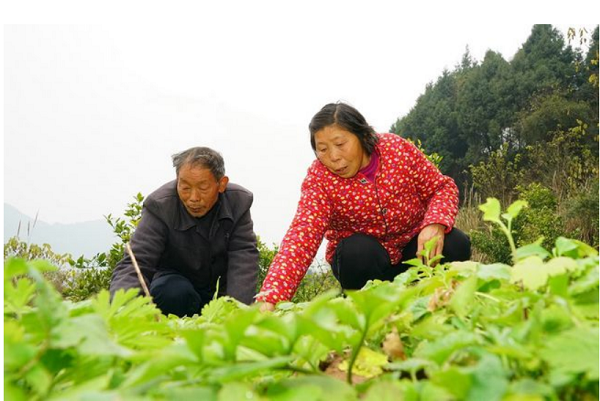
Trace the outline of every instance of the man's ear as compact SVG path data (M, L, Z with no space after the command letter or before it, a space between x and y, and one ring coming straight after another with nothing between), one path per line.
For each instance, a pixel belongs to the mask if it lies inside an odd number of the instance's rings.
M218 185L219 187L219 193L223 193L226 189L229 179L227 176L223 176L219 181Z

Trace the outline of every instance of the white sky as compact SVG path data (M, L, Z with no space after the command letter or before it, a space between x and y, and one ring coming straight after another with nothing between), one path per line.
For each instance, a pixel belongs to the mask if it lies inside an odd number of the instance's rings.
M70 2L67 13L47 2L28 10L26 2L4 22L58 23L67 25L4 25L4 201L43 221L67 223L98 219L107 214L120 215L137 191L146 195L174 177L170 155L193 146L210 146L223 153L229 178L255 192L255 202L252 210L256 232L266 243L279 243L294 215L303 176L314 157L309 143L307 126L312 116L326 103L344 100L358 108L378 131L387 131L397 118L408 113L427 83L436 80L444 68L453 69L468 46L473 57L480 61L488 48L499 52L509 60L527 38L534 22L545 18L545 13L516 18L489 9L483 17L467 17L456 4L433 7L433 2L412 10L369 2L369 6L348 2L298 3L250 2L212 2L210 7L144 9L144 3L106 3L104 8L82 10L81 2ZM591 24L560 24L562 30L569 26L590 26ZM430 20L432 10L438 11L438 19ZM109 6L120 4L120 13ZM472 12L478 2L467 7Z

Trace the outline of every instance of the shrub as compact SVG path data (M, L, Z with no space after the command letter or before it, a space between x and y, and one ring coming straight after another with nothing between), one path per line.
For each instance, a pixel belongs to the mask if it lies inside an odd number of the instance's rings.
M551 248L553 239L558 237L572 234L566 229L564 220L558 212L558 200L551 190L535 182L525 187L518 186L519 199L526 201L528 205L513 222L512 233L516 245L520 246L541 240L542 247ZM497 226L485 230L472 230L470 234L473 247L483 254L487 262L511 263L511 254L507 239Z
M579 193L567 202L566 212L567 228L571 229L581 240L592 245L597 248L599 244L599 217L598 213L599 209L599 188L598 177L593 177L591 185L589 182L580 187Z
M558 212L558 202L556 197L551 190L537 183L533 183L524 188L518 187L520 194L519 198L526 201L529 205L516 220L516 231L515 235L518 245L523 245L534 242L543 237L542 246L548 249L552 247L554 239L560 236L566 236L571 234L566 232L564 220Z
M125 244L130 240L140 219L143 206L144 197L139 193L134 196L134 201L128 204L124 214L125 218L113 218L111 214L104 217L113 230L118 239L107 253L101 253L96 255L91 259L87 259L82 256L76 261L70 260L71 265L74 269L69 281L69 284L62 293L65 298L74 301L78 301L86 299L93 295L98 293L103 289L109 289L113 271L117 264L123 257Z

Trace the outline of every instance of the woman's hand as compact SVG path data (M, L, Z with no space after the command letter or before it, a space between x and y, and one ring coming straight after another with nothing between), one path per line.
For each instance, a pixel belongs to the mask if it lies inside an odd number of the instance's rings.
M419 234L417 240L417 256L422 262L424 257L420 254L422 250L423 252L425 243L432 239L432 238L437 237L438 239L436 243L429 256L429 259L441 254L443 249L444 241L444 232L446 227L441 224L432 224L423 228ZM438 263L435 261L434 265Z
M275 306L273 303L265 302L261 304L260 308L260 312L262 312L263 313L268 311L271 312L275 310Z

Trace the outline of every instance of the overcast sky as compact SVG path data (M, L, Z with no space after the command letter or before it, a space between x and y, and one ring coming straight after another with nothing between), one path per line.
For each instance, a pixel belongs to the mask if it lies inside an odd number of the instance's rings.
M488 48L497 51L510 60L529 34L536 18L508 22L491 14L487 18L428 23L425 9L415 15L396 9L345 6L341 2L324 3L319 9L270 3L268 14L251 2L237 3L224 2L207 9L198 7L178 20L129 20L81 22L77 25L4 25L4 201L43 221L69 223L100 219L107 214L120 215L137 192L147 195L174 176L170 155L193 146L211 146L223 154L229 179L253 191L256 199L252 210L256 231L267 243L280 242L295 212L301 181L314 156L309 144L307 125L314 114L327 102L346 101L358 108L378 131L386 133L397 118L407 114L428 82L435 81L445 68L453 70L468 46L473 57L480 61Z

